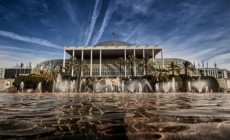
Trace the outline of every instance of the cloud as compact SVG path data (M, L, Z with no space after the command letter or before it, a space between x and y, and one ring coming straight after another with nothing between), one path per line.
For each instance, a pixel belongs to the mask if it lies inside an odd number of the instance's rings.
M72 6L72 5L69 0L64 0L66 1L63 0L62 2L64 6L65 10L68 14L68 15L73 23L78 27L82 27L81 26L78 21L77 21L75 12Z
M95 0L95 3L93 13L91 17L91 21L89 27L90 28L87 28L85 35L86 33L86 39L85 46L86 46L88 45L92 35L96 22L98 17L100 13L100 10L102 5L102 1L100 0Z
M152 11L149 9L153 9L153 5L155 1L156 0L134 0L136 1L130 0L124 0L120 2L121 6L125 8L126 9L128 9L132 11L129 13L123 13L124 15L131 14L138 14L149 15Z
M8 38L17 40L26 42L33 43L43 46L45 46L51 48L59 49L63 49L62 47L55 44L47 40L37 38L28 36L23 36L12 32L4 31L0 30L0 36L3 36Z
M105 14L105 16L103 20L102 24L97 35L94 37L92 45L93 44L97 44L97 43L100 39L104 32L104 31L108 24L112 16L112 15L117 8L118 6L118 4L113 2L112 0L109 5L108 9Z

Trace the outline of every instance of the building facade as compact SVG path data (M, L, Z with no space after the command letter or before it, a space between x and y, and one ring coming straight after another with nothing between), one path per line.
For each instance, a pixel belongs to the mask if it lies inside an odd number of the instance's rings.
M16 68L5 68L4 77L6 79L11 79L15 78L20 75L27 75L31 74L32 68L22 68L18 67L20 68L14 67Z
M228 70L226 69L212 68L198 68L198 70L201 76L208 76L215 77L217 79L228 78Z
M131 55L138 59L142 59L148 57L151 61L155 61L156 56L159 52L162 60L162 67L164 67L164 62L162 48L158 46L133 46L130 44L125 42L119 41L107 41L94 45L96 46L73 46L65 47L64 50L63 66L65 67L67 57L67 54L72 57L82 60L85 60L89 67L89 71L84 74L84 76L97 77L110 77L119 76L120 72L119 69L120 69L118 64L116 63L119 57L123 57L126 62ZM131 76L131 68L125 65L122 68L122 72L121 76L122 76L126 77ZM143 76L144 73L136 66L134 66L134 76ZM72 69L72 75L74 75Z
M0 68L0 79L3 79L5 74L5 68Z
M85 60L88 66L89 70L82 75L84 77L115 77L120 76L127 77L131 76L131 70L129 66L125 65L121 67L121 74L120 71L120 67L117 63L119 57L121 57L125 60L128 60L129 56L132 55L141 60L146 57L148 57L150 61L154 61L156 68L169 68L172 61L181 67L186 60L181 59L177 58L163 58L162 48L158 46L132 46L126 42L116 41L106 41L108 42L103 42L91 47L87 46L83 46L65 47L64 52L64 59L48 60L40 63L35 66L34 70L42 70L59 69L59 66L66 66L69 62L71 55L79 60ZM142 76L146 74L144 70L137 65L134 68L134 76ZM197 72L195 73L191 73L192 76L197 76L200 74ZM185 73L182 69L181 74ZM74 75L73 70L70 74ZM155 57L158 53L158 58Z

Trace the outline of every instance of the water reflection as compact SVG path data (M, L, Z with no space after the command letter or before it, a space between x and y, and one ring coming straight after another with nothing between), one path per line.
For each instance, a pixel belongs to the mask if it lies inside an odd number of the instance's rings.
M183 93L130 94L72 94L68 93L62 94L22 94L12 94L2 93L0 96L0 138L5 139L14 137L23 138L40 138L53 139L61 137L66 138L88 138L119 139L117 138L130 139L138 138L147 139L174 139L178 137L183 137L187 134L191 134L189 138L197 138L198 135L205 135L209 138L226 139L230 131L230 126L229 122L230 114L230 102L229 104L230 95L219 93L205 94Z

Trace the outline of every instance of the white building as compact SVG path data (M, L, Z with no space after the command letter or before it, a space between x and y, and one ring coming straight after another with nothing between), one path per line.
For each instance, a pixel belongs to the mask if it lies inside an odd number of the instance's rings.
M5 74L5 68L0 68L0 79L3 79Z
M89 72L84 75L85 76L102 77L109 77L118 76L119 74L119 67L120 66L116 64L116 62L120 56L121 57L126 61L130 55L133 55L135 58L140 59L147 57L153 61L155 60L157 54L160 53L162 61L162 65L164 68L164 62L162 48L158 46L134 46L128 43L120 41L106 41L92 46L68 46L64 48L64 54L63 65L65 68L66 60L66 54L70 54L69 55L78 59L85 60L89 66ZM122 69L122 76L126 77L131 75L131 71L130 68L125 65ZM134 66L134 76L143 76L143 74L141 70L136 67L138 66Z

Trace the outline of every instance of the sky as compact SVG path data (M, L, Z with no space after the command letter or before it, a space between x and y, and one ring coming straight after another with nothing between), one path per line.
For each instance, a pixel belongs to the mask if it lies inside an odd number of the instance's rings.
M50 59L63 59L63 50L65 46L83 46L87 45L91 46L101 42L114 39L127 42L134 45L160 45L163 49L164 57L171 58L179 58L191 61L198 66L198 61L201 65L202 61L210 67L214 67L214 61L217 65L217 67L230 69L230 0L0 0L0 68L11 67L21 63L25 65L31 62L33 67L40 62ZM116 34L113 39L113 32Z

